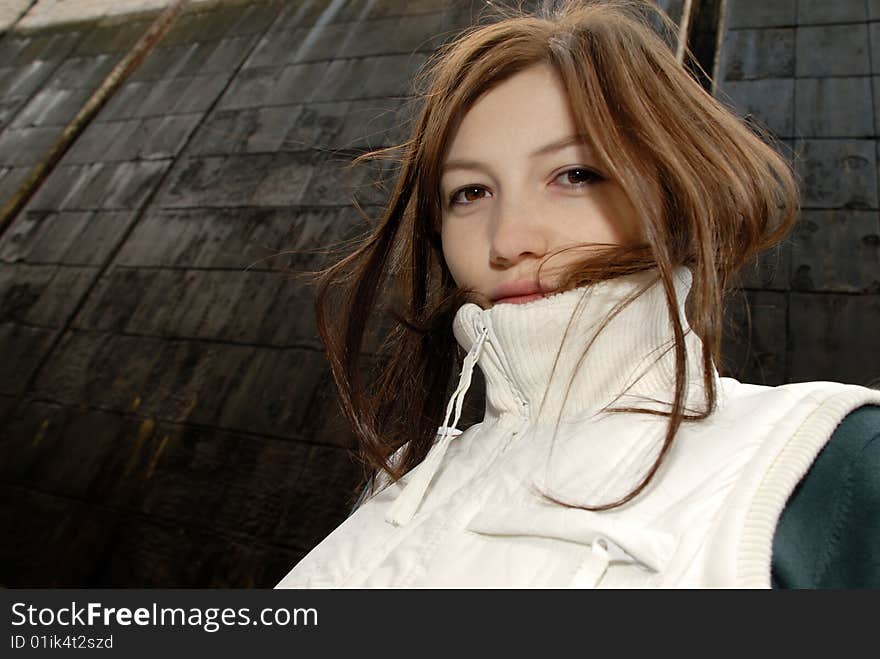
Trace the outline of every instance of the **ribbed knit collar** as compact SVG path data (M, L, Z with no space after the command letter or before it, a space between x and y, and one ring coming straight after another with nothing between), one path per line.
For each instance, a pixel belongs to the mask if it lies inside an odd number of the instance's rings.
M548 419L580 417L608 407L638 406L669 410L674 392L675 373L674 334L662 286L656 268L549 296L526 304L501 304L485 310L473 303L464 304L455 315L453 327L457 342L468 352L483 332L486 336L478 362L486 381L486 418L508 413ZM694 411L703 407L701 341L690 328L683 308L693 280L689 269L680 266L673 275L685 338L688 387L687 406ZM652 285L613 317L599 333L599 327L616 306L653 281ZM648 399L660 400L666 404L648 405ZM586 347L590 346L582 362L580 357Z
M522 305L502 304L485 310L473 303L465 304L457 311L452 328L460 345L467 351L457 385L448 403L444 422L428 455L409 475L408 483L386 513L386 521L399 525L407 524L417 512L453 438L461 433L457 426L475 365L480 366L486 381L486 408L484 422L510 414L536 422L560 423L582 419L611 406L671 411L675 388L674 334L661 282L655 269L567 291ZM685 334L686 412L703 410L705 398L701 374L702 343L686 322L684 306L693 279L689 270L679 267L673 276L678 302L678 314Z

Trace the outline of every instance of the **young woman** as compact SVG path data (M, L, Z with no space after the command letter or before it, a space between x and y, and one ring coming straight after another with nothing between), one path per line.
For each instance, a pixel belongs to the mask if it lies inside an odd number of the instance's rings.
M878 464L880 438L879 391L823 381L770 388L744 384L718 374L722 296L737 269L787 234L797 212L797 191L786 161L691 79L652 27L665 19L641 2L574 2L547 16L518 16L472 29L444 48L428 69L424 105L405 151L397 182L379 225L355 252L323 272L317 307L321 331L345 411L360 442L361 456L372 477L362 505L279 583L279 587L390 586L536 586L541 587L768 586L773 572L784 585L801 585L843 572L876 579L870 548L878 533L838 513L832 530L824 528L813 499L842 479L871 506L880 500L862 464ZM375 380L360 376L369 312L385 293L397 291L400 311L380 351L384 368ZM848 434L796 506L791 495L846 416ZM484 420L462 431L457 427L476 366L486 381Z

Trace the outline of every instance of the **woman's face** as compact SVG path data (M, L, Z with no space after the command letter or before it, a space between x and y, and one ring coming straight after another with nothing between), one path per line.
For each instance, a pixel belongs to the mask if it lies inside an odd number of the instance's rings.
M521 71L481 96L465 115L451 143L444 162L441 181L442 243L445 260L458 286L469 287L496 303L522 303L555 291L563 267L585 258L584 249L569 250L548 261L537 282L538 266L561 248L586 243L623 244L637 239L640 233L635 210L620 185L607 179L585 143L578 139L565 90L553 69L543 63Z

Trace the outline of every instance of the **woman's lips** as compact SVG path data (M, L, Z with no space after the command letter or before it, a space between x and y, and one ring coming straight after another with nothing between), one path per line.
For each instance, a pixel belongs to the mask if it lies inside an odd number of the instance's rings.
M497 299L494 304L510 303L511 304L522 304L543 298L545 295L542 293L536 293L525 295L513 296Z
M551 293L551 287L540 283L533 279L522 279L504 283L496 288L492 295L493 303L498 304L503 303L522 304L542 298Z

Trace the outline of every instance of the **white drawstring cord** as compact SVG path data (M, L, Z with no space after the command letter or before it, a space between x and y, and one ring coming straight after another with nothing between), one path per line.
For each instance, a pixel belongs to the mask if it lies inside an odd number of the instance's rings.
M591 544L592 551L587 556L576 573L570 585L573 588L595 588L605 574L611 561L611 557L608 550L609 544L607 540L601 537L595 539Z
M489 331L486 327L482 327L477 339L465 357L458 384L448 404L443 425L438 429L439 441L435 442L423 461L411 472L408 484L391 505L386 514L386 521L396 525L404 525L412 519L421 504L427 489L444 457L452 438L462 433L456 428L461 415L464 397L471 383L473 370L478 360ZM455 414L451 427L448 422L454 409Z

